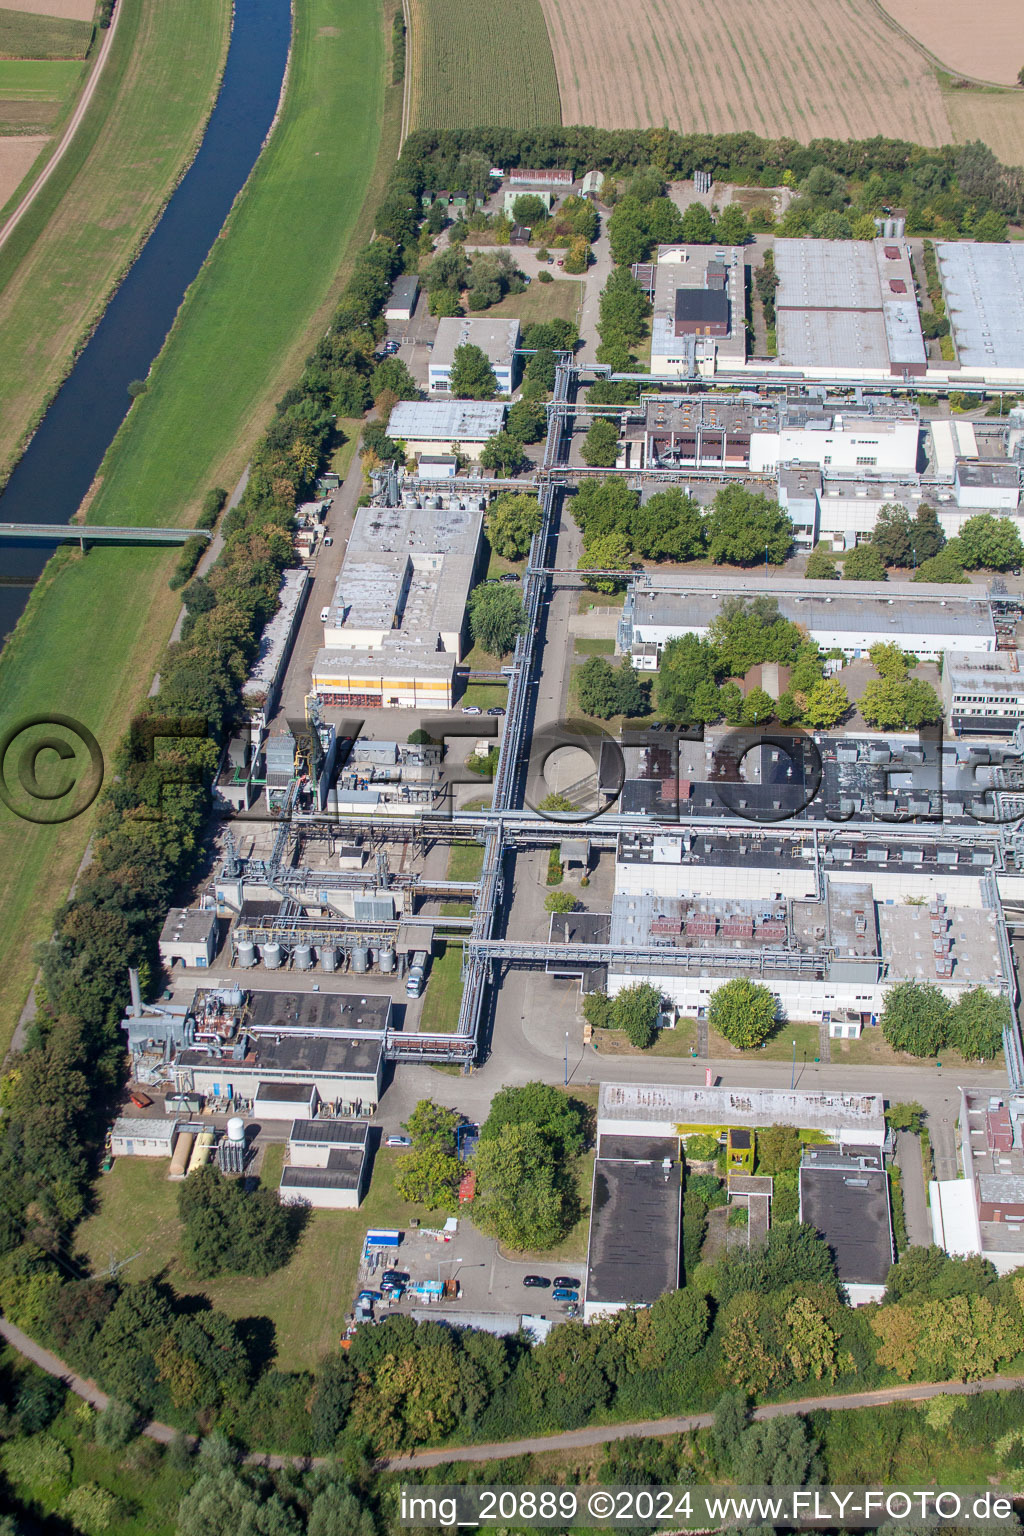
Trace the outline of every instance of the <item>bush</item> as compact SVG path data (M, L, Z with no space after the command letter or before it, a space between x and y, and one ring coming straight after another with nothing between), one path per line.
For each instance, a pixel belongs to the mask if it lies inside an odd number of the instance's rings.
M685 1139L684 1148L687 1163L696 1162L712 1161L717 1158L719 1150L719 1142L717 1138L709 1134L702 1134L690 1135Z
M228 499L228 493L226 489L219 487L214 487L205 494L199 516L196 521L196 527L205 530L212 530Z
M538 281L545 284L553 283L554 279L551 273L547 270L543 270L538 275Z
M208 541L199 537L191 537L183 546L174 572L169 579L169 585L172 590L180 589L193 575L208 547Z

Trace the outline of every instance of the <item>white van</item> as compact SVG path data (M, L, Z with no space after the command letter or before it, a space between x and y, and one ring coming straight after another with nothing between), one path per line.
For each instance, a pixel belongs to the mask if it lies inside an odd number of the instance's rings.
M330 617L331 610L329 604L322 607L320 614L320 620L322 623L326 623Z

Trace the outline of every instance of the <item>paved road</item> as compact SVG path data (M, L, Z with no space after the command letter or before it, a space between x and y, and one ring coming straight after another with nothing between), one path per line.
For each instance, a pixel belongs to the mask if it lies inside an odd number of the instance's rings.
M905 1131L897 1135L897 1161L901 1171L904 1203L904 1215L908 1241L912 1245L928 1246L933 1240L924 1181L920 1142L917 1136Z
M392 1470L403 1470L452 1462L479 1462L510 1456L598 1445L633 1437L684 1433L712 1425L711 1413L607 1426L602 1426L513 1441L421 1451L404 1456L382 1459L378 1466ZM927 1400L940 1396L965 1396L1024 1388L1024 1377L997 1376L981 1382L916 1383L856 1394L827 1396L766 1405L754 1411L755 1420L794 1416L822 1409L837 1411ZM100 1410L110 1401L95 1385L78 1376L63 1361L31 1340L25 1333L6 1320L0 1319L0 1335L17 1351L47 1373L64 1381L69 1389ZM249 1463L273 1467L323 1465L328 1458L292 1457L254 1453L243 1458ZM165 1445L176 1439L178 1431L156 1420L145 1425L141 1433Z
M110 27L107 29L93 69L57 149L0 231L0 251L6 243L58 166L67 152L96 90L112 46L122 9L121 4L116 4Z

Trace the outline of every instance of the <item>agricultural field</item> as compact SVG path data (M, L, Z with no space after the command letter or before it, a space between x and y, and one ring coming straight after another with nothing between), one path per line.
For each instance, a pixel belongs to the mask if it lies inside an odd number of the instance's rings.
M957 0L881 0L882 7L893 19L945 66L971 78L1007 85L1015 85L1018 71L1024 64L1024 30L1020 0L987 0L977 13Z
M202 271L186 297L167 342L106 460L89 515L93 521L174 524L193 521L203 494L211 484L234 485L285 386L297 375L314 336L322 333L347 271L347 254L368 241L383 179L397 152L402 87L383 86L385 36L379 0L345 0L345 31L338 30L339 0L297 0L288 92L277 128ZM88 723L108 757L147 688L181 605L166 585L176 556L164 549L111 547L80 557L68 551L49 563L11 640L0 655L0 690L11 716L63 710ZM0 1056L7 1047L32 981L32 946L47 933L51 911L69 888L89 838L89 814L61 828L27 826L0 808L0 866L9 877L0 883ZM179 47L169 49L175 69L199 20L198 0L185 12L174 2L162 14L182 20ZM89 623L83 645L83 615L104 617Z
M73 20L91 23L96 8L95 0L0 0L0 10L24 12L66 20Z
M34 135L0 136L0 208L12 196L32 167L36 159L50 142L49 135Z
M410 125L414 128L443 130L487 126L522 128L562 123L558 82L540 0L503 0L499 7L490 0L411 0L413 65Z
M786 6L765 6L762 0L735 0L727 7L711 8L699 0L636 0L626 14L617 0L541 0L554 51L564 122L615 128L665 125L683 131L729 132L747 130L763 136L865 138L881 133L939 145L951 138L944 100L929 59L869 0L794 0Z
M85 74L85 66L80 59L58 60L20 59L0 59L0 135L19 134L52 127L76 94Z
M1024 90L972 88L968 89L949 89L943 93L952 130L951 137L956 142L984 141L1005 165L1024 165ZM1019 52L1024 53L1024 37Z
M0 7L0 59L83 59L87 54L93 35L93 29L90 21L67 19Z

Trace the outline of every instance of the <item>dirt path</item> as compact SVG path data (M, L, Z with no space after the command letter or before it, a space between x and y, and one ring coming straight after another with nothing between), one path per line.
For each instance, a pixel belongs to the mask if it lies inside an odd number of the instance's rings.
M380 1460L381 1470L408 1470L451 1462L478 1462L556 1450L595 1446L628 1438L687 1433L713 1424L713 1414L701 1414L582 1429L558 1434L489 1444L433 1449ZM927 1400L941 1396L972 1396L987 1392L1016 1390L1024 1387L1024 1377L999 1376L976 1382L914 1383L854 1394L826 1396L765 1405L755 1410L754 1420L802 1415L821 1409L839 1411ZM47 1373L64 1381L71 1390L98 1409L104 1409L110 1399L94 1385L75 1374L62 1360L40 1346L6 1319L0 1319L0 1335L17 1351ZM293 1457L253 1452L244 1458L246 1463L276 1468L324 1465L330 1458ZM179 1431L156 1420L145 1425L141 1433L165 1445L174 1440Z
M0 251L6 243L67 152L87 110L98 84L115 37L121 11L119 3L114 9L111 24L106 31L100 50L86 86L54 153L33 184L14 210L0 232Z

